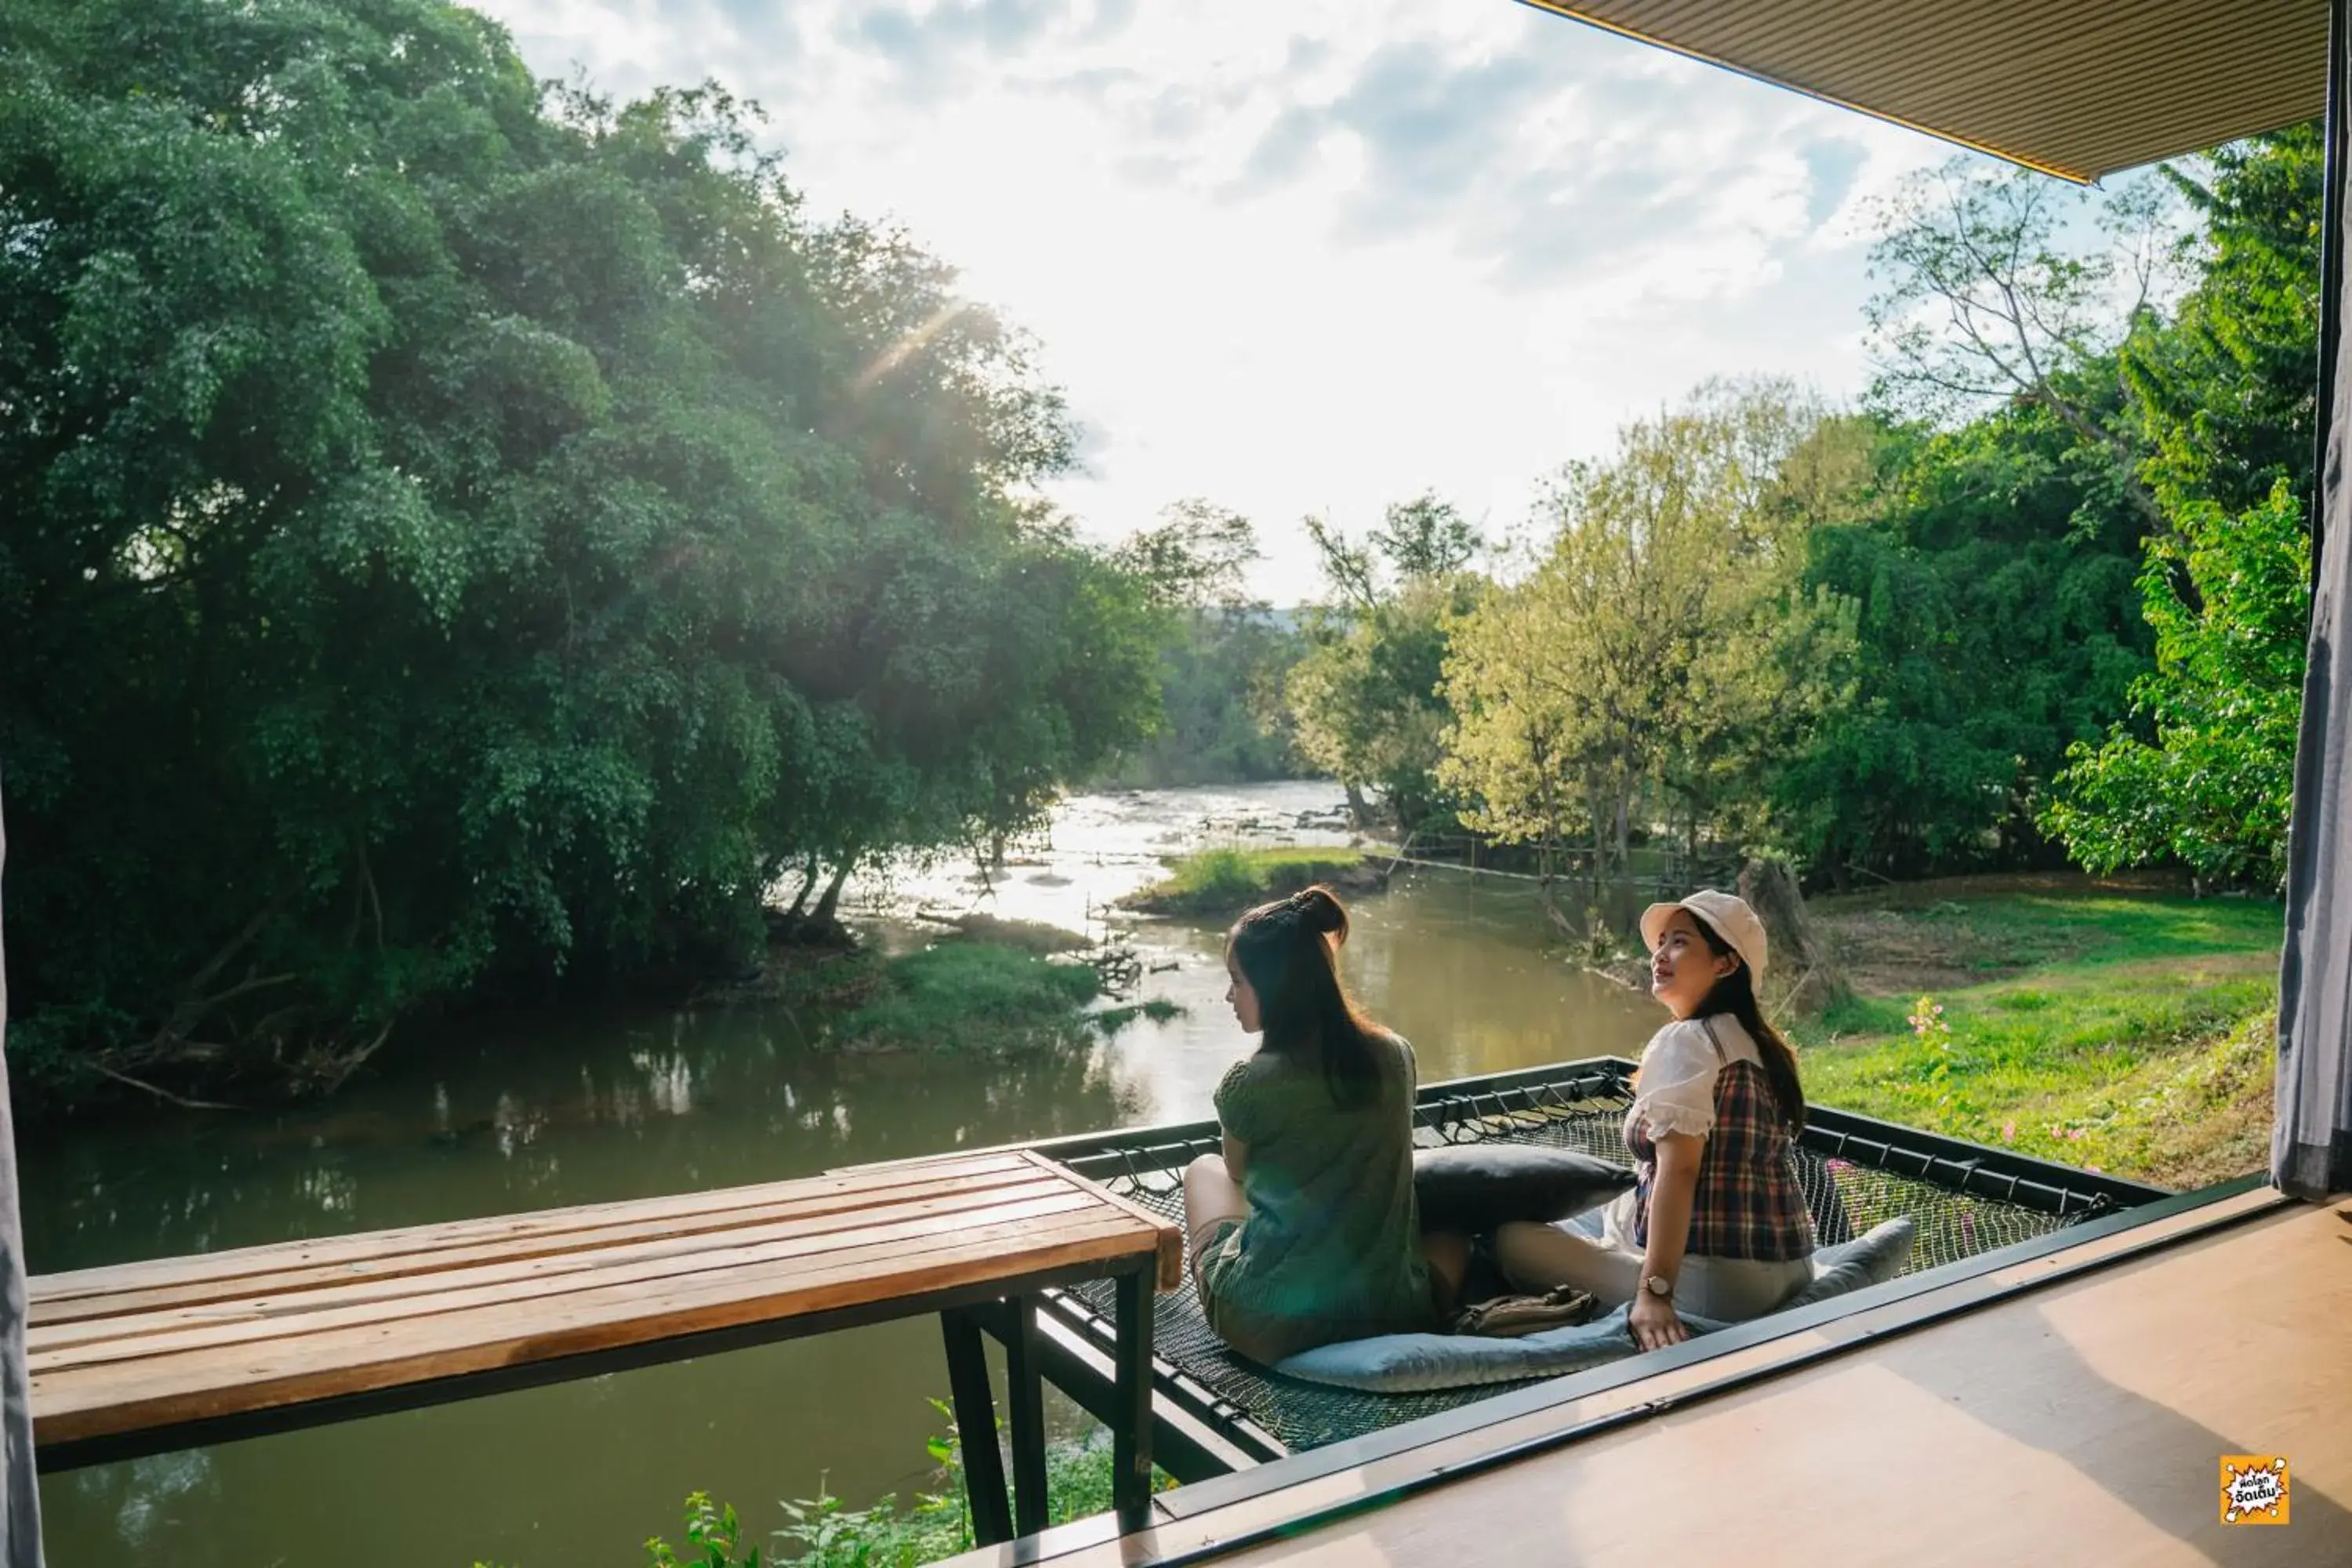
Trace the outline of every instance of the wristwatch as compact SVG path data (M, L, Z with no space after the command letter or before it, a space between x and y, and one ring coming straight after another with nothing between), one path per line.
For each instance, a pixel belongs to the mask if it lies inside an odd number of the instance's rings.
M1643 1288L1651 1293L1661 1298L1670 1298L1674 1290L1674 1281L1667 1276L1654 1274L1645 1277L1643 1281Z

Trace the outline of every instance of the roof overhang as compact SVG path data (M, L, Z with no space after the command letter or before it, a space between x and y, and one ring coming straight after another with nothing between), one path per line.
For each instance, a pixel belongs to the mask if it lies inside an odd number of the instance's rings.
M2077 182L2319 117L2326 104L2328 0L1523 0L1527 4Z

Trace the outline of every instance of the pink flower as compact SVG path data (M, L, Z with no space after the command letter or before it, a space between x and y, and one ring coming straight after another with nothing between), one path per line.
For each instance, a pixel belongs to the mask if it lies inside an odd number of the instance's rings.
M2103 1173L2102 1167L2096 1164L2088 1164L2084 1168L2088 1172L2094 1173Z
M2016 1122L2012 1120L2004 1122L2000 1130L2000 1135L2004 1143L2011 1143L2014 1142L2016 1131Z

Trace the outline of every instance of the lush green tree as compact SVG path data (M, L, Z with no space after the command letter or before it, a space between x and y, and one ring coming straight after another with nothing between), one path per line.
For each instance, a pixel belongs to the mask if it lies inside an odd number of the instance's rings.
M1154 589L1040 511L1032 486L1068 460L1070 426L1016 332L954 295L952 272L895 231L807 219L743 107L709 88L622 104L535 84L495 25L441 0L0 0L0 761L9 778L12 1046L35 1075L284 1072L336 1082L415 1005L487 983L745 953L761 940L762 900L793 870L833 897L859 858L899 847L954 847L1017 826L1142 731L1156 703Z
M2119 356L2151 451L2143 472L2168 509L2209 500L2231 512L2266 506L2280 479L2304 499L2313 492L2324 160L2317 125L2305 125L2214 150L2190 169L2166 166L2163 173L2200 224L2183 249L2197 276L2168 321L2142 322Z
M1161 717L1153 735L1116 760L1097 782L1124 787L1259 781L1291 776L1297 769L1279 698L1280 681L1305 647L1294 625L1246 594L1244 572L1260 554L1254 525L1242 515L1193 498L1170 506L1158 522L1120 544L1117 557L1138 579L1150 585L1167 616L1160 654Z
M2170 176L2204 224L2192 249L2200 275L2169 321L2143 323L2120 355L2152 453L2143 468L2170 522L2149 538L2141 586L2145 616L2157 634L2157 667L2132 688L2133 710L2099 743L2081 742L2042 822L2086 865L2101 868L2172 860L2209 881L2274 887L2282 880L2308 622L2310 541L2323 160L2316 128L2307 126L2217 151L2201 175L2174 170Z
M1881 370L1874 390L1884 405L1942 424L1978 416L1998 402L2021 398L2063 423L2085 447L2104 452L2114 468L2114 480L2147 525L2162 528L2164 516L2137 473L2147 449L2118 394L2121 365L2113 350L2130 331L2149 321L2176 270L2178 220L2163 183L2144 179L2125 182L2095 206L2090 194L2033 172L1962 156L1909 177L1879 207L1870 269L1880 287L1864 307ZM2086 223L2102 232L2105 243L2085 247L2074 236Z
M1370 813L1366 791L1376 791L1402 833L1453 824L1455 804L1439 776L1452 710L1441 689L1453 621L1474 603L1478 584L1467 567L1483 544L1474 528L1449 502L1426 495L1390 506L1364 545L1353 543L1319 518L1305 523L1320 557L1330 596L1306 617L1308 651L1289 672L1283 689L1299 754L1341 782L1360 821Z
M1254 525L1247 517L1195 497L1168 506L1155 524L1137 531L1118 546L1115 555L1119 564L1149 586L1162 605L1178 611L1247 605L1244 574L1249 564L1261 557Z
M1804 584L1807 536L1859 478L1858 449L1819 405L1784 383L1709 384L1676 410L1627 426L1607 460L1570 466L1543 502L1553 533L1549 553L1526 582L1491 592L1461 623L1446 668L1446 693L1457 715L1443 778L1473 803L1464 819L1494 837L1538 844L1548 862L1570 840L1589 840L1596 876L1622 876L1638 819L1664 815L1695 847L1704 836L1757 842L1770 837L1765 784L1785 752L1799 748L1836 695L1851 637L1849 606Z
M1856 872L1904 878L1972 867L2032 864L2045 853L2032 816L2071 744L2096 737L2126 703L2131 682L2147 669L2149 637L2136 590L2143 528L2137 510L2118 494L2108 458L2042 405L2021 402L1943 434L1882 428L1872 457L1878 472L1857 514L1811 534L1806 583L1856 605L1852 695L1827 714L1810 744L1790 752L1772 788L1794 849L1804 865L1841 884Z
M2080 742L2042 820L2093 870L2167 862L2188 866L2205 885L2283 886L2308 617L2310 547L2302 504L2283 479L2267 504L2233 514L2209 501L2188 510L2176 534L2155 542L2142 579L2146 612L2156 629L2156 667L2131 688L2136 710L2154 729L2147 740L2120 725L2103 743Z
M1302 764L1293 749L1280 688L1289 669L1305 655L1306 644L1290 615L1247 604L1202 607L1183 613L1160 647L1160 725L1150 738L1118 757L1097 783L1125 788L1254 782L1298 776Z

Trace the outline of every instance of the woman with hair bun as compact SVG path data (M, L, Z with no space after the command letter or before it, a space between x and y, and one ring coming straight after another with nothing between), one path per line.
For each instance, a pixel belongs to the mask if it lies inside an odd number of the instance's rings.
M1194 1279L1210 1327L1240 1353L1267 1365L1320 1344L1387 1333L1436 1329L1449 1313L1467 1249L1459 1237L1422 1237L1414 1192L1412 1134L1416 1066L1407 1041L1367 1019L1347 995L1337 973L1337 952L1348 934L1348 913L1328 889L1318 886L1247 911L1227 935L1228 1000L1243 1030L1263 1036L1257 1052L1229 1068L1215 1091L1223 1152L1202 1155L1185 1171L1186 1214Z
M1578 1286L1606 1305L1632 1302L1631 1331L1645 1351L1687 1338L1676 1305L1700 1316L1736 1321L1772 1311L1811 1282L1815 1235L1793 1163L1794 1137L1803 1125L1805 1106L1793 1048L1760 1014L1757 992L1767 957L1765 930L1746 901L1720 890L1704 889L1645 910L1641 926L1652 953L1652 992L1673 1016L1644 1047L1623 1132L1637 1172L1637 1185L1606 1211L1597 1240L1563 1225L1507 1224L1496 1233L1496 1258L1522 1289Z

